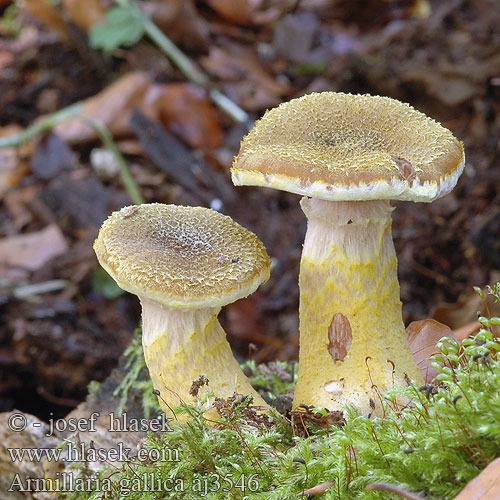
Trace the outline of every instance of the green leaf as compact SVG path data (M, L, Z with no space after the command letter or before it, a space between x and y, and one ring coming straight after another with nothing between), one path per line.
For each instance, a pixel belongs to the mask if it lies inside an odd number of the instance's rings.
M121 46L131 46L138 42L142 37L144 33L144 16L140 11L125 7L118 6L112 8L107 11L107 18L105 22L95 24L90 30L89 35L91 45L95 48L110 52Z
M92 274L91 281L92 289L97 292L101 293L105 298L112 300L117 298L125 293L116 283L102 267L98 267Z

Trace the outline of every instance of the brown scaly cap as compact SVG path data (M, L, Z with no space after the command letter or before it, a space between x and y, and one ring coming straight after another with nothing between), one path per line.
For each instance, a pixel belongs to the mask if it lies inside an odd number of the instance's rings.
M235 222L229 217L207 208L166 205L157 203L126 207L112 214L103 224L93 247L101 265L113 277L120 287L143 298L154 300L173 307L220 307L250 294L269 278L270 261L262 242L252 233Z
M462 145L449 130L409 105L387 97L328 92L310 94L283 104L267 112L243 140L240 151L233 164L232 178L235 185L254 185L276 188L307 196L336 201L388 199L430 201L443 196L453 189L464 167L465 159Z

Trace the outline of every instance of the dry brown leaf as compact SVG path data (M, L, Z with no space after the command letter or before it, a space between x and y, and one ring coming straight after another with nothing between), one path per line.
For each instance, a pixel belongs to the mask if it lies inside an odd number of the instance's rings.
M58 10L47 0L22 0L21 4L20 4L23 9L43 23L44 25L60 34L65 39L69 39L70 37L67 24Z
M439 352L435 344L444 336L453 337L453 333L449 327L432 319L426 319L424 320L411 322L406 329L408 342L415 360L421 371L423 377L426 384L432 381L439 373L431 364L429 357Z
M86 100L81 115L104 124L109 130L113 136L122 136L129 133L129 120L133 109L138 108L144 113L153 118L157 118L157 113L154 109L154 105L158 97L160 91L158 87L154 85L146 74L142 72L133 72L125 75L96 95ZM97 136L94 130L80 119L74 118L57 125L54 130L63 139L69 143L82 143L95 140Z
M239 24L250 24L252 20L252 13L260 7L263 2L259 0L207 0L208 5L218 13L222 17L228 21Z
M34 219L34 211L32 206L33 202L37 195L37 188L33 185L29 185L13 190L6 194L3 202L8 212L9 221L13 228L18 232Z
M277 53L285 57L290 61L294 63L313 63L316 59L313 53L313 44L319 29L320 23L318 17L310 12L301 12L294 14L288 14L283 17L277 22L275 27L273 45Z
M102 21L105 17L105 11L99 0L86 0L84 9L80 0L62 0L62 10L77 27L86 32L96 23ZM63 38L67 39L71 38L67 23L62 14L53 4L47 0L23 0L22 7L48 27L58 32Z
M7 192L11 189L19 185L20 182L29 171L29 166L26 159L28 151L31 151L31 146L26 146L20 149L12 148L0 148L0 200L2 200ZM22 130L16 126L9 126L0 129L0 137L7 137L18 133Z
M81 0L62 0L62 8L69 16L72 22L81 29L86 32L96 23L104 21L105 17L105 11L99 0L86 0L83 7Z
M414 68L411 68L407 71L405 76L408 81L421 85L426 89L429 94L450 107L457 106L465 101L472 100L478 93L478 86L475 82L457 75L448 76L439 71L434 68L426 67L421 64Z
M498 458L490 463L477 477L470 481L454 500L500 500L500 458Z
M462 341L467 338L477 333L481 327L481 324L477 321L473 321L457 329L453 330L453 333L457 340Z
M224 310L228 333L233 339L241 341L248 345L250 343L275 345L279 346L283 344L282 340L275 337L268 336L261 332L263 326L259 323L258 310L258 295L253 295L244 300L240 300L226 306Z
M205 69L221 81L221 85L228 96L246 110L257 111L277 105L281 101L280 97L288 91L285 86L278 83L263 70L260 62L253 50L246 47L233 46L230 50L214 47L210 49L209 56L202 59L202 63Z
M8 237L0 241L0 274L7 277L18 276L23 273L39 269L51 259L67 252L68 246L64 237L61 231L57 225L51 224L40 231Z
M272 23L276 21L286 12L293 8L297 0L207 0L206 3L223 18L229 22L244 25L264 25Z
M141 8L153 21L159 28L167 34L172 41L187 49L206 52L206 48L209 42L210 29L206 20L199 15L192 0L151 0L141 2Z
M454 330L469 324L477 319L478 312L483 315L486 315L485 304L476 292L462 295L456 303L446 303L438 304L432 312L431 317L436 320L449 326ZM492 316L500 316L500 302L495 302L493 296L486 294L486 299ZM493 271L490 277L490 283L493 283L500 279Z
M4 48L0 47L0 70L4 67L8 66L9 65L15 60L15 58L14 54L10 51L4 49Z
M154 84L144 72L132 72L124 76L96 95L86 100L81 115L105 125L114 137L125 137L131 134L129 122L132 111L136 108L152 119L161 121L171 131L192 147L210 150L219 146L222 141L222 131L216 110L204 90L192 84L184 83L164 85ZM55 126L55 133L68 143L82 143L98 139L95 131L80 118L74 118Z
M157 103L160 121L173 133L191 147L209 150L217 148L222 143L222 131L216 111L205 90L195 85L187 83L177 83L164 86Z
M0 149L0 200L2 200L6 193L11 189L18 186L23 177L28 173L29 169L27 162L21 159L20 158L17 150L13 148L6 148L4 149Z

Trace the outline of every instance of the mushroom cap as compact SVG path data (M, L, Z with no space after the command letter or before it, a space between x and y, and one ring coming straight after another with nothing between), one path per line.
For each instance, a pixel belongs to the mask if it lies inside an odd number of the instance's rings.
M263 244L255 235L235 222L229 217L207 208L178 206L155 203L126 207L112 214L103 224L93 247L101 265L115 280L120 287L144 299L150 299L172 307L185 308L220 307L250 294L269 278L270 260Z
M252 185L270 187L312 197L334 201L392 199L430 202L450 192L456 184L465 164L463 146L449 130L409 105L388 97L327 92L309 94L283 104L265 113L243 140L240 151L232 166L232 178L235 185Z

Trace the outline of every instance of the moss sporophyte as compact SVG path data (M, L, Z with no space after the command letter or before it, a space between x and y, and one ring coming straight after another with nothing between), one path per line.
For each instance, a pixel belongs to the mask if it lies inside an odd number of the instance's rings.
M145 445L152 450L178 450L178 461L163 460L148 462L135 459L112 471L113 490L107 498L120 498L120 484L132 486L132 477L136 481L127 496L132 500L157 499L198 499L206 485L206 498L212 500L242 499L255 500L294 500L304 491L326 483L332 483L318 498L339 500L400 498L384 492L366 491L366 485L378 482L397 484L403 489L433 500L450 500L496 456L500 447L500 348L491 328L500 323L500 318L481 318L483 327L477 335L460 343L452 338L443 338L433 362L439 373L438 380L427 386L412 385L404 389L394 389L383 396L382 403L387 413L384 418L362 416L354 406L346 408L344 426L317 427L312 421L307 422L309 437L293 436L290 426L278 419L273 427L258 427L248 416L249 401L245 398L236 398L221 405L227 409L220 417L217 427L207 420L203 408L197 405L182 404L176 410L190 416L190 420L172 425L172 432L150 434ZM148 492L150 474L154 474L158 481L181 479L183 491ZM63 493L59 498L75 500L100 500L102 493L94 492ZM263 387L262 375L256 369L249 377ZM402 396L411 403L402 408L398 403ZM101 470L98 477L109 477L110 471Z

